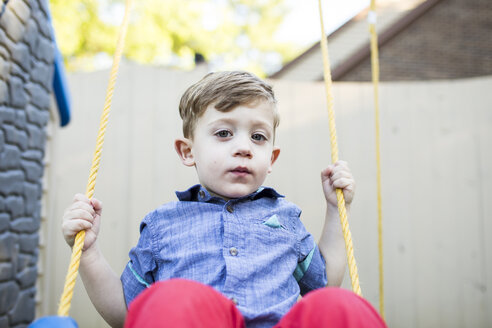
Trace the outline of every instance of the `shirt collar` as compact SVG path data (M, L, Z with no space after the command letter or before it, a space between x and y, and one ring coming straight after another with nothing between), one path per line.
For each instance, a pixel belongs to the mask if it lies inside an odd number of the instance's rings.
M213 196L203 187L199 184L197 184L184 191L176 191L177 198L181 201L194 201L205 202L209 201L214 198L215 199L219 198ZM244 196L238 199L244 199L248 198L252 200L258 199L263 197L278 198L283 198L284 196L276 192L273 188L267 187L261 187L256 191L249 195Z

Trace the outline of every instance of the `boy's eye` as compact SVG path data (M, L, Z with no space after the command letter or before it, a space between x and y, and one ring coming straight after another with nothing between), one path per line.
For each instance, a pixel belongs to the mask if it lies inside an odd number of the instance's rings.
M226 138L232 135L229 131L225 130L221 130L217 132L216 131L215 135L221 138Z
M263 135L259 133L256 133L252 135L251 138L256 141L262 141L266 140L266 137Z

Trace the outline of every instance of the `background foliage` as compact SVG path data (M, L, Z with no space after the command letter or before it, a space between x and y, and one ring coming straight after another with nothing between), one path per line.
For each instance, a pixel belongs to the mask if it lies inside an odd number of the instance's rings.
M297 50L294 44L276 42L274 36L289 8L284 4L284 0L142 0L135 3L127 36L125 58L142 63L164 65L190 69L194 67L195 54L201 54L213 69L245 69L263 76L276 70L284 62L292 58ZM108 66L115 48L118 29L124 12L124 0L50 0L57 41L69 70L88 70Z

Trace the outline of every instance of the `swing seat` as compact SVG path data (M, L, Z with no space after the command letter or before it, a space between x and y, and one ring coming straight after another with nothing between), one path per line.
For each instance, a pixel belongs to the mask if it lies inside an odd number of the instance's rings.
M46 316L48 317L44 317L40 318L32 323L27 327L31 328L78 328L78 326L76 322L73 318L69 317L57 316Z

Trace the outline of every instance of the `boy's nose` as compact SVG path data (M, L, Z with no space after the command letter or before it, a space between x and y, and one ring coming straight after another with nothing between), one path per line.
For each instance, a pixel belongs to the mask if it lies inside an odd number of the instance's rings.
M236 144L236 148L234 154L234 156L238 156L250 158L252 157L252 153L251 148L249 142L249 140L242 140Z
M235 156L245 157L250 158L252 158L252 155L251 150L244 147L242 148L238 148L235 153Z

